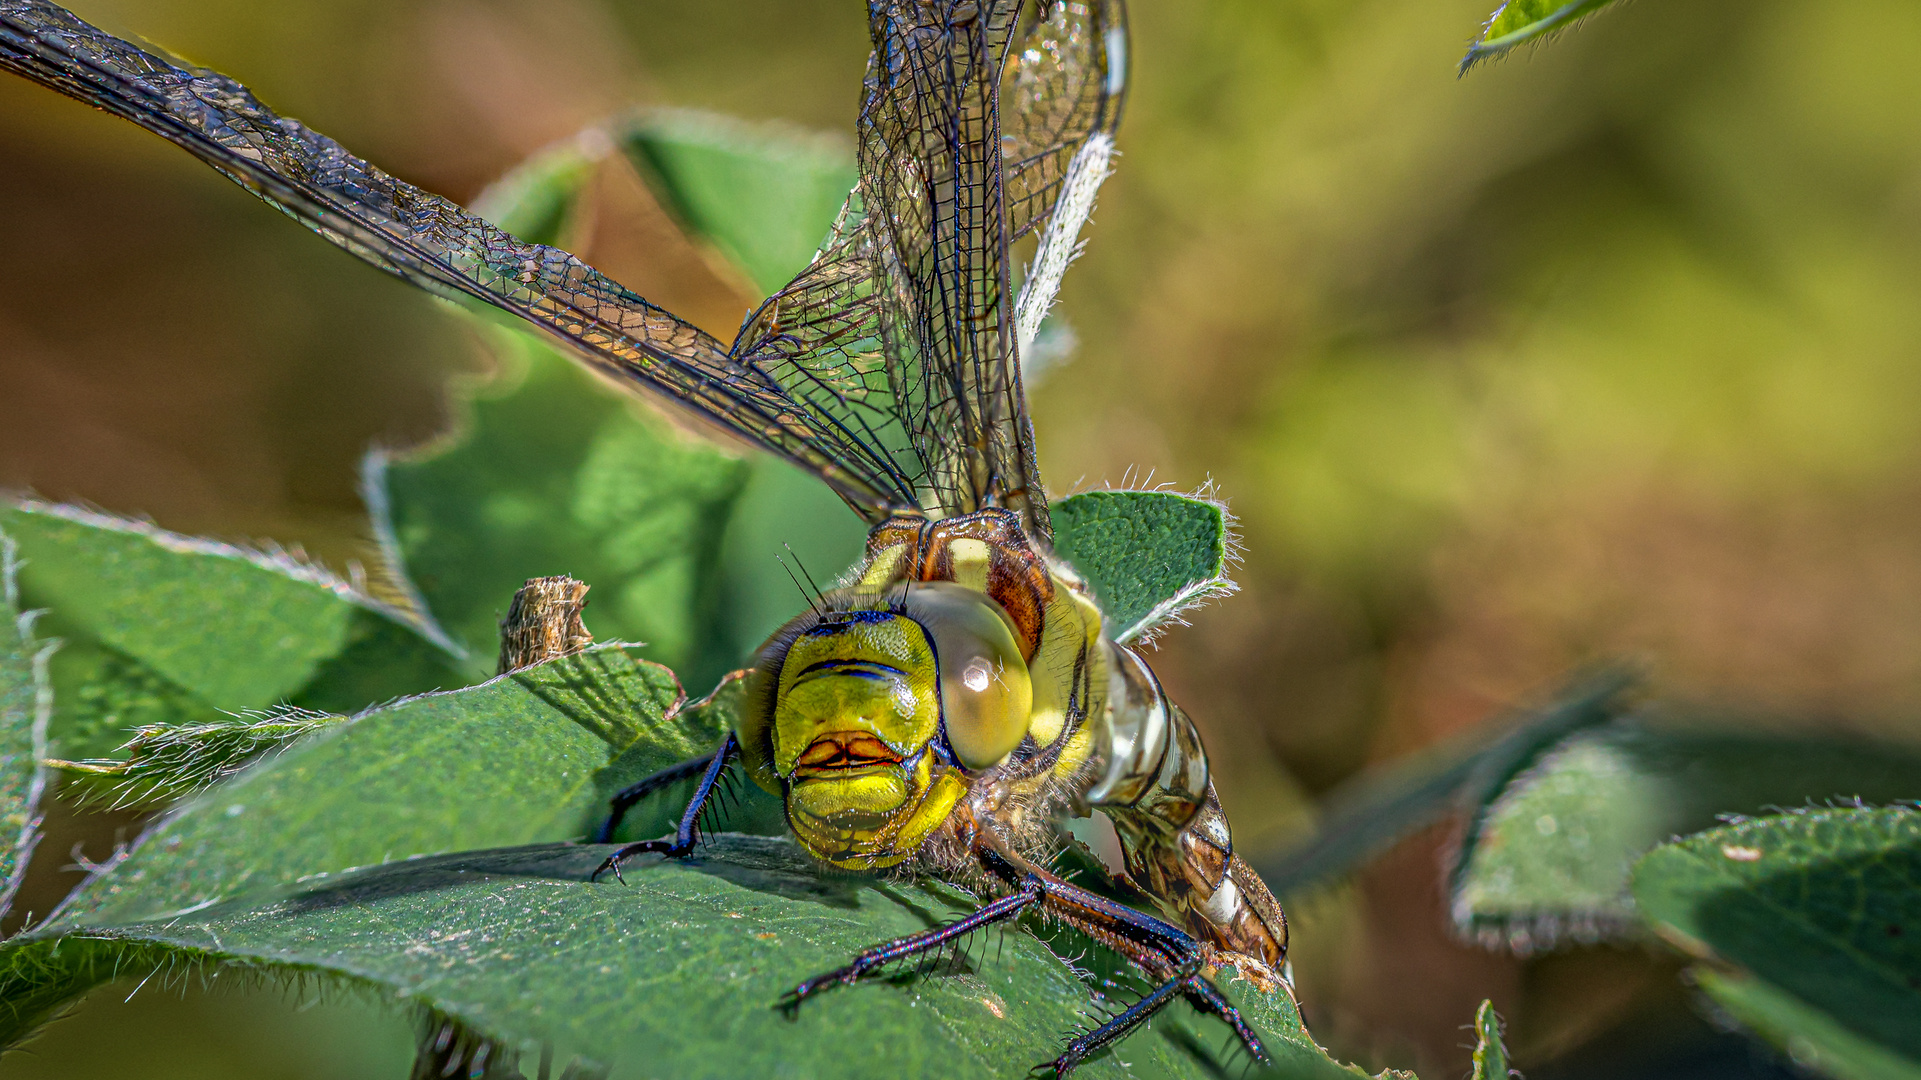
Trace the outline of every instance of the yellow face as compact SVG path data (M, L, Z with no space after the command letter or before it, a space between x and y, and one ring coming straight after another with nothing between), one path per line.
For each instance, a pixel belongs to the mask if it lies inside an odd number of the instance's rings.
M866 598L829 598L851 609L803 617L776 636L764 652L755 693L742 719L740 735L746 761L757 782L784 795L790 823L799 841L818 857L848 868L880 868L904 861L948 815L968 785L967 773L994 766L1016 747L1025 733L1032 697L1026 668L1005 615L985 595L947 583L929 583Z

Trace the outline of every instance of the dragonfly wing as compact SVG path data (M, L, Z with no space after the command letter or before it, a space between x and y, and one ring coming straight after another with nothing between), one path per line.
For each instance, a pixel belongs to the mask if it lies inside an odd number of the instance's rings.
M908 435L882 336L891 310L912 309L911 299L888 294L889 278L881 271L875 232L866 216L861 188L857 187L810 266L747 318L731 351L739 361L806 398L815 412L829 419L847 442L871 452L877 462L889 465L900 489L912 493L902 505L909 508L920 504L928 467L920 445Z
M179 145L266 201L363 260L438 294L500 308L549 332L593 367L653 391L816 473L864 516L878 521L894 508L914 506L916 493L907 469L757 364L734 356L716 339L642 299L568 253L548 246L526 244L456 205L390 176L295 121L274 115L241 85L214 72L187 67L86 24L60 7L37 0L0 0L0 67L122 117Z
M1025 0L877 0L869 5L873 50L865 80L859 127L858 260L873 301L867 329L892 397L894 418L921 465L917 482L924 507L940 514L966 513L992 504L1018 509L1039 538L1047 536L1047 517L1020 380L1012 299L1008 287L1009 224L1004 199L999 109L1001 76Z
M818 391L821 407L867 442L915 462L914 484L925 510L954 515L997 504L1020 510L1034 535L1045 539L1049 525L1019 373L1019 348L1050 301L1106 164L1124 87L1125 23L1121 0L882 0L869 5L874 50L865 80L859 132L861 179L838 226L812 266L750 319L733 350L789 383L803 374ZM1017 237L1047 227L1032 278L1044 285L1016 306L1009 292L1009 246Z
M1126 85L1127 27L1122 0L1030 0L1022 14L1002 77L1000 101L1006 195L1010 231L1017 238L1045 226L1059 203L1074 159L1093 137L1113 135L1120 120Z
M1127 31L1123 0L1034 0L1024 12L1002 79L1001 104L1004 169L1010 230L1015 237L1040 233L1016 306L1018 350L1026 358L1070 264L1080 251L1079 233L1092 211L1096 192L1109 173L1126 85Z

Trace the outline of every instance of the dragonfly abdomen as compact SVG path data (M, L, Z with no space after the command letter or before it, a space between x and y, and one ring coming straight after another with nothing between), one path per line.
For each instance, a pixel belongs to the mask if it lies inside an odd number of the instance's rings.
M1146 663L1130 649L1104 640L1109 662L1107 702L1093 720L1106 730L1097 732L1096 742L1107 747L1102 773L1082 799L1114 822L1129 873L1134 883L1180 913L1189 931L1217 948L1252 959L1267 970L1248 973L1277 979L1286 954L1287 932L1284 912L1256 873L1234 853L1229 824L1212 787L1204 745L1191 719L1170 699Z

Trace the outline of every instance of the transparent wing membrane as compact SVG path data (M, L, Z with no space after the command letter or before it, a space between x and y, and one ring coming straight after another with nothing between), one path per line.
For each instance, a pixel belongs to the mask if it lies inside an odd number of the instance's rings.
M1072 160L1092 136L1112 135L1119 123L1126 82L1126 31L1124 11L1118 0L1087 0L1075 3L1029 3L1026 7L1002 77L1000 105L1006 195L1011 233L1018 238L1046 224L1061 198Z
M0 1L0 66L132 121L188 150L321 235L384 270L443 295L475 300L513 313L557 336L594 367L650 388L820 475L857 509L874 518L912 499L912 486L893 463L844 431L807 397L791 392L750 362L737 361L719 341L640 298L562 250L522 242L455 204L391 177L299 123L275 115L238 83L210 71L188 68L91 27L60 8L31 0Z
M1090 140L1110 138L1122 99L1125 25L1119 2L933 2L894 0L871 5L874 49L866 76L859 131L860 181L833 236L811 267L761 309L742 342L745 353L806 369L860 403L873 431L898 455L912 455L920 504L934 513L951 514L1002 504L1022 511L1032 532L1046 536L1047 517L1019 375L1019 325L1010 285L1010 243L1046 223L1067 199L1070 164Z
M591 366L654 392L810 470L871 521L914 507L943 516L998 504L1021 510L1037 536L1047 535L1046 513L1019 376L1019 327L1039 318L1010 296L1009 245L1069 206L1055 231L1078 231L1092 192L1075 202L1072 164L1092 139L1107 139L1119 117L1125 25L1119 0L874 0L869 6L874 49L865 79L859 133L860 182L814 263L751 316L730 348L557 248L524 243L459 206L394 178L297 122L276 115L237 82L118 39L41 0L0 0L0 67L129 120L179 145L314 231L371 264L442 295L499 308L547 330Z

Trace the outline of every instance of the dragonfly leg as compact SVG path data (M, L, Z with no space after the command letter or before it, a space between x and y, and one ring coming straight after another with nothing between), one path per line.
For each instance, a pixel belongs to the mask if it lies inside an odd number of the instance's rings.
M1176 994L1183 995L1202 1012L1218 1015L1230 1025L1255 1059L1264 1064L1270 1063L1263 1046L1232 1003L1200 971L1201 963L1198 956L1173 978L1168 979L1130 1007L1090 1032L1073 1041L1057 1059L1042 1068L1051 1070L1056 1078L1065 1077L1091 1054L1125 1036L1168 1004Z
M1256 1061L1270 1062L1264 1046L1237 1009L1201 971L1208 954L1199 941L1179 927L1073 885L999 847L990 845L977 852L988 869L1003 877L1018 873L1042 886L1042 907L1051 915L1090 934L1097 941L1115 949L1162 982L1133 1006L1070 1044L1050 1066L1057 1078L1066 1076L1088 1056L1130 1032L1180 994L1202 1012L1217 1015L1227 1022Z
M1042 899L1042 884L1036 879L1028 879L1016 891L982 906L968 915L951 923L890 941L862 952L848 965L804 981L783 997L779 1007L791 1011L808 997L829 986L851 984L888 962L933 949L991 924L1011 918Z
M627 807L656 787L691 774L696 761L704 764L704 771L684 812L673 840L650 840L625 845L606 858L590 877L593 882L610 869L621 881L620 866L627 858L646 853L658 853L671 857L684 856L692 852L699 838L698 817L716 790L721 776L738 752L738 743L731 731L720 748L708 758L690 761L655 774L623 791L613 799L613 813L600 835L604 837L610 834ZM661 778L677 772L666 781Z
M1051 1070L1056 1078L1065 1077L1089 1056L1105 1046L1120 1039L1149 1019L1183 989L1185 977L1166 981L1122 1012L1088 1033L1076 1039L1053 1061L1035 1070Z
M593 843L609 843L629 809L643 799L657 791L690 777L702 775L711 765L718 753L705 755L675 764L650 775L617 793L610 801L610 814L595 834Z
M1232 1028L1243 1044L1261 1064L1272 1064L1258 1038L1236 1007L1229 1001L1221 990L1197 970L1182 985L1183 993L1198 1011L1219 1016Z
M1055 917L1086 932L1108 947L1116 950L1157 978L1168 978L1202 953L1202 945L1182 928L1077 886L1001 847L985 845L975 852L989 871L1010 882L1032 878L1043 884L1043 907Z

